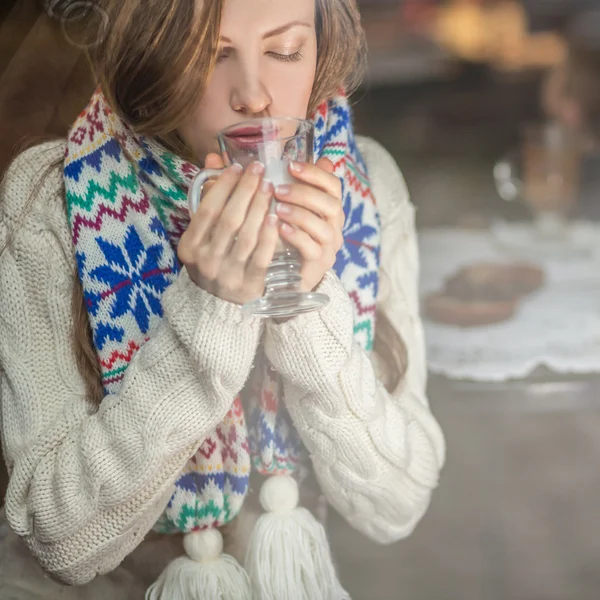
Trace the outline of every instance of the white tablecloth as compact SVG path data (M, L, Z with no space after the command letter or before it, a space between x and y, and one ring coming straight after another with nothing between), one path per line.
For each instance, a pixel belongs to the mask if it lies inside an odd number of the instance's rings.
M545 270L547 281L542 289L522 301L515 317L509 321L494 325L468 329L438 324L425 319L429 367L432 372L446 375L452 378L482 381L502 381L526 376L539 366L545 366L561 374L600 372L600 225L578 223L573 225L573 231L579 239L592 239L590 251L579 256L550 258L508 252L499 245L490 231L474 231L445 228L422 230L419 234L421 257L421 294L441 289L445 278L461 267L482 260L500 261L525 260L537 263Z

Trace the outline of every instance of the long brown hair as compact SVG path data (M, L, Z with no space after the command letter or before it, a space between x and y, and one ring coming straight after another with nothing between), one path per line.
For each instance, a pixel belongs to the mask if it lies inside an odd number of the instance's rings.
M90 22L89 29L78 32L84 37L89 36L88 58L97 82L114 110L139 133L157 137L165 145L185 158L192 159L191 152L177 134L178 126L201 98L210 74L215 64L222 9L225 0L206 0L199 16L195 12L195 3L188 0L98 0L96 7L107 17L100 25ZM359 86L365 67L366 45L356 0L316 0L318 56L316 74L309 110L314 111L319 104L335 95L341 87L349 94ZM79 369L86 383L88 398L98 406L103 397L99 367L94 347L88 316L78 275L74 271L74 287L72 301L74 344ZM389 340L393 327L385 326L377 329L388 333L378 343L378 351L393 374L391 387L395 387L406 369L406 352L402 339Z
M192 159L191 153L177 134L177 128L199 101L216 61L223 3L227 0L208 0L203 3L200 15L195 14L196 3L189 0L122 0L99 0L98 8L106 14L98 43L90 43L89 56L92 68L107 100L120 116L139 133L159 138L165 145L185 158ZM318 55L315 81L309 105L309 113L313 112L321 102L330 98L342 87L350 94L358 87L365 69L366 44L356 0L315 0ZM99 36L96 22L89 34L93 40Z

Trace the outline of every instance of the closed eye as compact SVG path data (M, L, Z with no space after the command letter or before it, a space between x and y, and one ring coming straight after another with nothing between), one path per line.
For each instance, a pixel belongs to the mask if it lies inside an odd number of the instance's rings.
M300 51L298 51L292 54L283 54L272 52L266 53L277 60L284 62L296 62L304 58Z
M221 50L217 57L216 62L219 63L221 62L230 56L231 50L229 49L224 49L222 50Z
M303 58L302 52L298 51L291 54L284 54L273 52L267 52L267 55L273 58L282 62L297 62ZM223 48L217 57L216 62L219 63L230 57L233 50L229 48Z

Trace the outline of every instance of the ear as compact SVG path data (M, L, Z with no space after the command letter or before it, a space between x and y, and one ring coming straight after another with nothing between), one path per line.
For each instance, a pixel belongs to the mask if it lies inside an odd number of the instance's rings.
M215 153L210 153L206 156L204 168L207 169L219 169L225 166L222 158L219 154Z

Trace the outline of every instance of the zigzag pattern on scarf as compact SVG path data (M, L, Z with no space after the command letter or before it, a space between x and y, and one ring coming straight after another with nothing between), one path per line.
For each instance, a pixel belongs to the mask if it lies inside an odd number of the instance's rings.
M64 178L68 215L76 257L106 394L118 394L128 366L162 317L161 295L177 278L180 268L176 254L177 243L188 224L187 189L199 168L166 151L156 140L137 135L109 106L98 89L69 133L64 169ZM242 397L232 399L232 408L223 422L209 435L178 477L171 500L154 528L165 533L184 532L227 524L239 511L247 494L251 468L266 474L292 474L307 460L304 447L281 400L282 384L263 359L258 362ZM349 104L342 95L320 106L312 119L315 126L315 157L328 156L334 164L334 173L341 179L346 220L343 232L345 242L333 267L353 302L356 338L366 351L372 350L379 267L380 224L365 165L354 140Z

